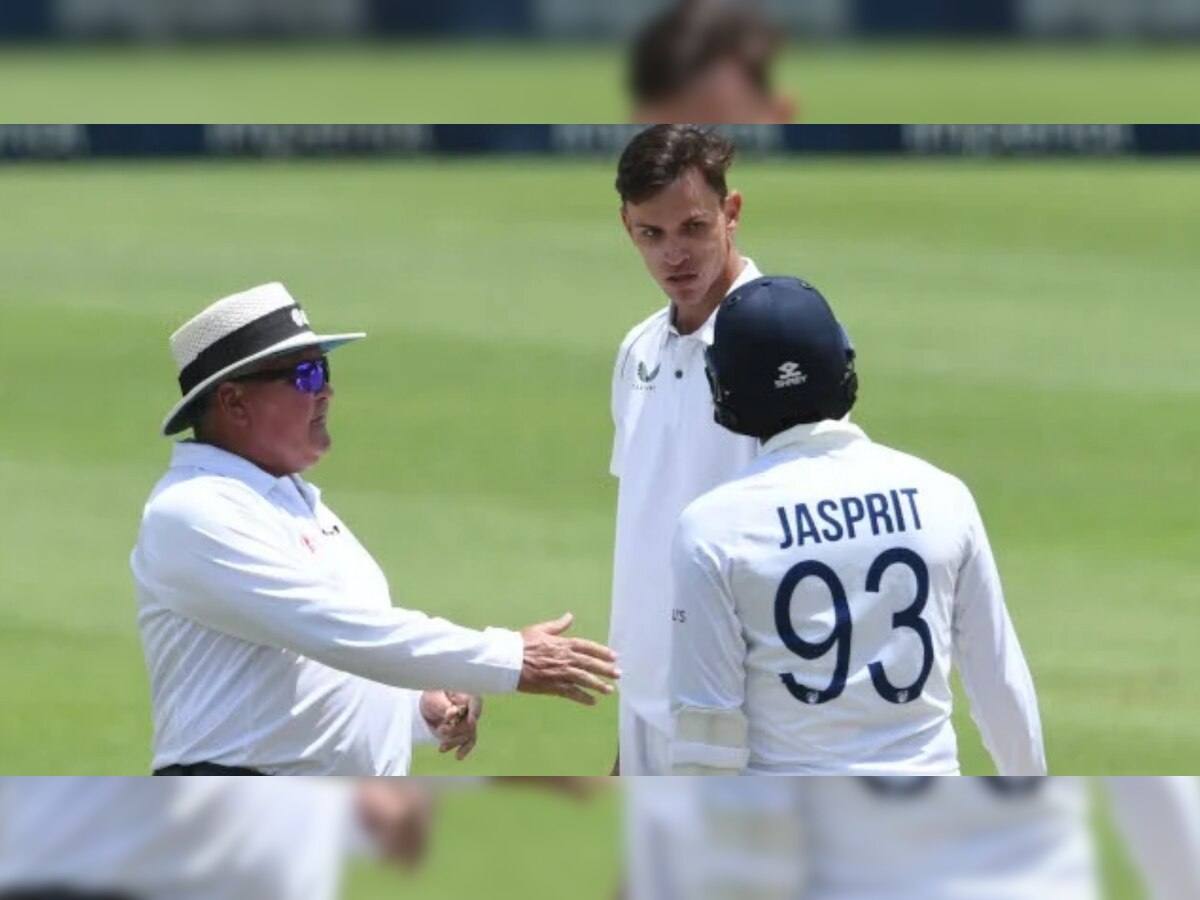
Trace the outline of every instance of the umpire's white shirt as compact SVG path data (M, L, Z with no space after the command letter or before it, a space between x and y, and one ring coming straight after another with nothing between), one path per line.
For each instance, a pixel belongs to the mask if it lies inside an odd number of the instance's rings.
M764 443L762 456L736 478L693 503L681 517L673 551L675 598L671 693L673 713L742 712L749 721L748 745L732 764L752 774L957 775L959 765L952 719L951 664L958 668L983 739L1002 775L1040 775L1046 772L1040 723L1033 683L1004 602L998 573L975 502L963 482L923 461L875 443L849 421L826 421L792 428ZM671 750L674 764L725 767L732 761L723 740L710 748L676 735Z
M276 478L245 459L208 445L184 441L175 445L171 467L150 496L131 563L137 590L139 628L149 673L154 721L154 769L176 763L206 762L255 768L270 774L406 775L413 741L430 736L417 708L420 689L442 689L476 693L504 693L517 688L524 646L518 633L494 629L478 632L417 612L393 607L384 574L346 526L321 502L318 490L297 476Z
M54 887L125 893L138 900L335 900L346 856L360 842L354 806L354 782L346 779L280 778L254 779L220 778L53 777L23 778L0 778L0 890Z
M612 380L612 414L616 430L610 470L619 480L613 578L610 644L622 662L621 703L665 734L670 724L667 693L670 585L670 540L677 518L689 502L729 478L755 457L757 443L752 439L735 435L714 423L712 398L705 373L704 349L712 343L716 312L698 331L684 336L673 327L670 305L632 329L621 344ZM730 291L762 275L753 262L748 259Z

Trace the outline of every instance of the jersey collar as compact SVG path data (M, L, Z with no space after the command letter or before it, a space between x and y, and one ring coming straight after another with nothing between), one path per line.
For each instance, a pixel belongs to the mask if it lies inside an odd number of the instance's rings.
M762 444L759 455L766 455L788 448L803 448L819 442L828 443L848 443L855 440L868 440L866 433L856 425L850 422L848 416L839 420L823 420L819 422L800 424L774 436Z

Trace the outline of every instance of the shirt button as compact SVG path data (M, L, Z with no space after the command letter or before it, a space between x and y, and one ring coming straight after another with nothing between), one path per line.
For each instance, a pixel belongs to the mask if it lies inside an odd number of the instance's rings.
M675 375L676 379L680 379L684 376L682 375L684 374L682 370L676 370Z

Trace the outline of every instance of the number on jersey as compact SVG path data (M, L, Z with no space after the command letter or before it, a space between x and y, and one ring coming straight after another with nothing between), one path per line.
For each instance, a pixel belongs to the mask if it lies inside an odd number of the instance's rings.
M814 705L830 702L843 694L848 676L853 623L845 589L837 574L827 565L815 560L805 560L795 565L785 575L776 594L775 619L778 632L788 650L811 662L836 651L833 675L827 688L818 689L802 684L789 672L780 677L790 693L801 702ZM916 681L899 689L888 678L882 663L874 661L869 664L870 677L877 693L885 700L894 704L908 703L920 697L933 665L933 640L928 624L921 617L929 595L929 574L924 559L908 548L892 548L880 554L872 563L867 574L865 590L872 593L879 592L884 573L894 565L903 565L912 571L916 580L916 596L911 605L892 615L892 629L906 628L918 634L922 648L922 666ZM795 590L805 578L816 578L824 582L831 595L835 616L834 625L828 637L820 642L809 642L799 636L792 624L791 607Z

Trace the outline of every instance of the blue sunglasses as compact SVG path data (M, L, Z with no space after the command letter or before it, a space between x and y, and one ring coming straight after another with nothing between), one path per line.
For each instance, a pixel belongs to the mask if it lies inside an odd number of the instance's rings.
M298 391L314 395L320 393L330 382L330 367L327 357L322 356L319 360L303 361L291 367L250 373L230 380L237 381L264 381L289 380Z

